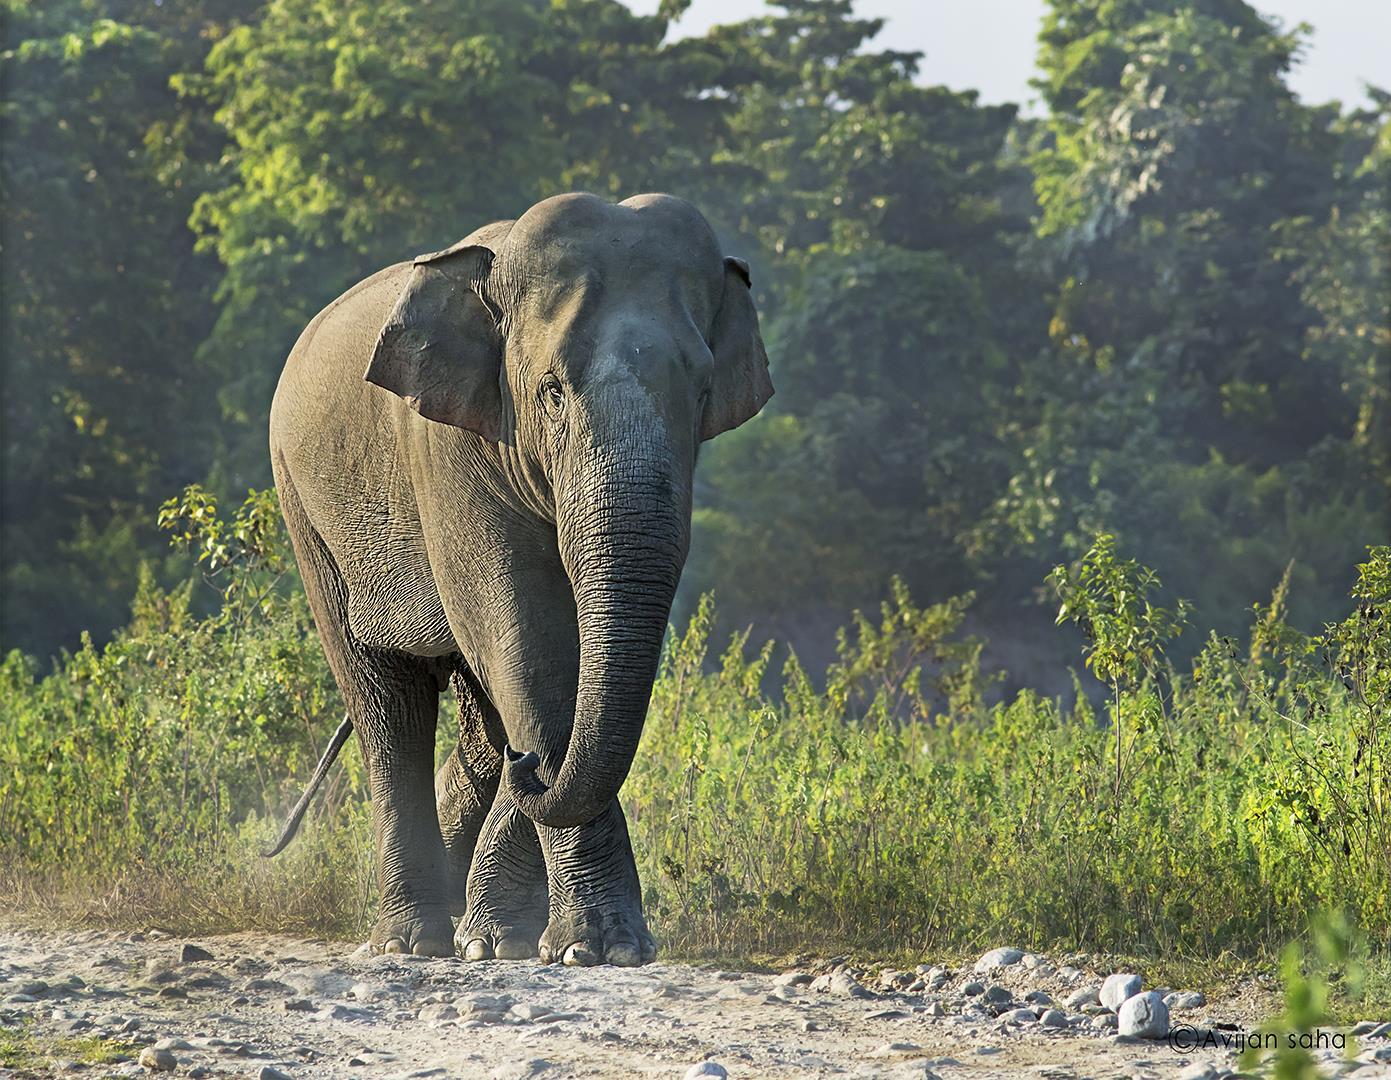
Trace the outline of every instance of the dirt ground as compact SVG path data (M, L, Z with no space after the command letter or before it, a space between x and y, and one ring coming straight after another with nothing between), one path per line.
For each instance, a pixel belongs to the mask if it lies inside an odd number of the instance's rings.
M545 1077L941 1077L1019 1076L1060 1080L1076 1077L1219 1077L1236 1069L1236 1044L1275 1004L1256 992L1174 1010L1171 1020L1215 1044L1185 1053L1168 1041L1118 1038L1100 1005L1065 1003L1100 984L1105 973L1068 966L1038 955L990 971L923 969L888 976L827 968L772 976L661 963L635 970L370 956L339 943L242 933L193 941L153 931L137 934L0 929L0 1076L131 1076L164 1071L190 1077ZM1362 1078L1391 1077L1391 1038L1363 1037L1353 1062L1331 1048L1321 1055L1332 1070ZM1031 1020L1050 1006L1060 1015Z

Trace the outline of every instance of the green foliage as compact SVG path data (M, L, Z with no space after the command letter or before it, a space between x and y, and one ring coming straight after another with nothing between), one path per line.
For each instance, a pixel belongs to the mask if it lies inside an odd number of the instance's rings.
M1308 628L1343 614L1342 571L1367 545L1391 541L1389 171L1391 97L1375 89L1362 109L1302 105L1286 82L1304 30L1282 31L1243 0L1051 0L1040 40L1038 85L1051 112L1037 120L963 92L917 84L919 56L877 47L883 20L859 17L851 0L791 0L696 39L666 40L680 1L640 17L615 0L55 0L3 0L5 279L0 337L6 368L0 639L44 658L117 626L143 562L168 586L189 567L161 545L149 511L193 482L222 499L268 481L264 431L276 375L299 330L332 296L383 265L445 245L552 192L583 187L613 198L666 188L704 208L729 252L749 258L778 391L763 417L706 448L698 482L693 550L681 610L715 589L726 623L788 633L805 655L824 655L841 612L881 601L895 572L917 596L978 595L973 617L1008 655L1028 661L1045 628L1037 580L1055 562L1080 558L1097 532L1114 534L1227 635L1293 558L1290 618Z
M981 641L964 633L971 597L919 607L901 582L875 619L856 614L820 684L791 656L777 692L764 690L774 649L737 634L716 660L710 652L716 613L707 597L667 646L625 800L654 926L675 953L732 957L822 949L892 956L1015 940L1034 945L1213 958L1220 952L1261 959L1303 933L1305 911L1342 910L1374 941L1391 933L1390 860L1375 811L1387 803L1385 610L1391 597L1391 551L1373 550L1356 583L1357 612L1314 640L1285 623L1283 588L1256 612L1247 650L1213 637L1188 673L1173 671L1162 652L1178 623L1149 602L1156 578L1102 539L1072 579L1077 612L1089 612L1117 688L1115 724L1127 732L1123 786L1118 791L1110 735L1082 695L1071 709L1027 689L990 705ZM207 494L193 488L166 508L165 525L220 565L213 584L234 600L203 619L190 612L190 585L167 593L146 577L127 628L101 650L89 643L46 677L16 652L0 668L0 889L10 902L102 911L104 919L206 929L230 925L361 935L373 908L372 842L361 757L350 746L298 844L273 863L256 855L305 780L341 710L299 591L277 586L284 533L258 525L274 504L257 494L231 516L216 513ZM441 754L454 732L441 724Z
M1365 944L1355 927L1344 916L1323 916L1315 920L1311 933L1315 950L1312 959L1302 942L1291 942L1282 953L1280 968L1284 986L1285 1006L1283 1012L1261 1029L1277 1038L1273 1049L1263 1045L1248 1047L1239 1058L1242 1068L1252 1069L1269 1060L1269 1074L1276 1080L1317 1080L1324 1075L1309 1049L1301 1045L1301 1036L1311 1036L1336 1019L1330 1003L1336 988L1342 998L1357 1001L1363 993Z
M1057 566L1047 580L1062 601L1056 619L1057 626L1069 621L1079 626L1085 638L1084 660L1096 676L1112 687L1134 687L1144 675L1153 676L1166 644L1182 631L1191 607L1181 599L1173 612L1153 604L1149 595L1161 586L1156 572L1132 559L1117 559L1115 537L1102 533L1075 567Z

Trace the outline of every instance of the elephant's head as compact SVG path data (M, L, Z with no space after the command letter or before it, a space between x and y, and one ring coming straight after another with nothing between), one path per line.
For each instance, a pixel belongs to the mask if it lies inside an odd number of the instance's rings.
M699 443L752 418L773 393L744 262L722 256L712 229L689 203L666 195L644 195L613 205L591 195L573 194L546 199L519 218L495 249L467 243L420 259L377 344L366 378L401 396L427 419L464 428L495 443L524 500L555 521L561 560L573 588L579 629L579 680L571 738L563 762L539 762L535 755L510 753L505 778L524 813L543 824L564 828L591 820L615 797L631 766L644 720L672 601L689 544L692 477Z

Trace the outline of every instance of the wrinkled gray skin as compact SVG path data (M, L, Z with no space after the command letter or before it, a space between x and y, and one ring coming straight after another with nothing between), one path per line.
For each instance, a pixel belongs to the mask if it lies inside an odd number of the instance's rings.
M319 632L368 765L382 907L371 936L373 949L483 959L533 956L575 964L647 962L655 949L643 919L635 864L617 795L634 757L689 536L692 476L699 443L754 416L772 392L744 263L723 257L703 216L681 199L647 194L614 206L590 195L564 195L542 201L517 220L488 225L446 251L387 268L349 290L310 323L289 357L271 409L271 449L276 483ZM461 707L459 744L432 780L437 697L451 679Z

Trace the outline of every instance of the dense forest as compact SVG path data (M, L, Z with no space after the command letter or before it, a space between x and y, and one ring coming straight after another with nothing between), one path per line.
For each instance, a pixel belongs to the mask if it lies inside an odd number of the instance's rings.
M685 604L714 589L723 620L798 640L887 594L893 574L925 600L973 591L984 631L1005 646L1053 618L1041 605L1043 573L1108 530L1199 609L1201 625L1235 629L1291 566L1289 595L1296 622L1311 626L1345 611L1348 573L1370 545L1391 540L1391 94L1370 87L1367 107L1303 104L1287 84L1302 41L1242 0L1051 0L1038 40L1039 119L919 80L917 55L879 48L880 21L858 18L849 0L788 0L700 38L667 40L683 0L642 18L612 0L3 0L4 433L2 646L46 657L125 622L143 565L170 585L191 569L156 530L155 508L193 481L236 501L269 483L265 420L278 370L301 327L323 304L376 267L445 245L554 191L585 189L615 198L660 189L691 198L753 271L778 394L760 419L710 445L701 467Z

